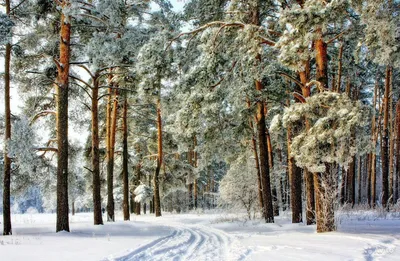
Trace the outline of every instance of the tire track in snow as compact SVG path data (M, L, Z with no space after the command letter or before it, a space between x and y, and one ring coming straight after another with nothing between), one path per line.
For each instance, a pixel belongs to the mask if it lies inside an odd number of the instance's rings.
M238 260L243 259L242 253L238 253L237 244L234 251L237 254L234 258L230 249L231 244L233 241L231 237L222 231L215 229L199 225L188 226L179 224L173 226L174 232L170 235L156 240L135 250L125 256L107 260L122 261L164 261L171 260L175 261L194 260L198 261L213 260ZM226 255L230 254L231 258Z

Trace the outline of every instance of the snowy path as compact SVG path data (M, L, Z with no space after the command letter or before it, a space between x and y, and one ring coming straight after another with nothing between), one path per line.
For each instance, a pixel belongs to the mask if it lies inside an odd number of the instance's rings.
M175 261L180 260L194 260L198 261L207 260L240 260L241 256L236 245L234 253L230 251L230 247L234 241L232 237L220 230L211 228L201 225L190 225L176 224L171 226L173 230L173 233L165 237L153 241L135 250L124 256L107 260L124 261L143 261L147 260L158 261L164 261L171 260ZM238 258L234 258L235 253L237 253Z

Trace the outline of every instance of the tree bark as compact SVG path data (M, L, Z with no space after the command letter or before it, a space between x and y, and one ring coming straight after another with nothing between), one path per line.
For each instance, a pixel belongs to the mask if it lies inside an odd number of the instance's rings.
M262 210L264 205L263 200L262 187L260 170L258 154L257 147L257 142L256 137L254 131L254 127L252 118L250 116L249 121L249 127L251 128L252 134L252 147L254 155L255 160L255 164L257 173L258 189L258 195L260 207ZM250 108L251 104L250 105L250 100L247 99L247 107Z
M109 124L108 129L109 128L108 146L107 171L107 221L115 222L115 210L113 193L114 167L114 162L115 142L117 125L118 107L118 91L119 90L115 89L114 93L112 111L111 113L111 104L109 104L110 108L107 106L107 112L111 118L109 120ZM112 91L109 87L109 94L112 99Z
M256 122L258 134L259 145L260 171L261 175L263 196L264 208L264 218L267 223L273 223L274 221L273 205L271 191L270 177L269 168L268 151L267 144L266 129L264 109L264 102L260 99L257 103L257 111ZM264 87L260 81L256 81L255 85L257 90L262 91Z
M314 184L316 203L317 232L327 232L335 230L334 218L333 203L331 198L327 197L325 188L321 187L322 178L321 174L314 174ZM324 41L322 37L322 33L321 29L317 29L317 32L320 34L320 38L315 41L316 57L316 80L320 83L322 88L326 89L328 86L328 68L327 49L327 45ZM327 164L327 172L323 175L333 175L331 172L331 166ZM328 200L328 202L323 202L323 200ZM333 185L328 183L327 185Z
M194 208L197 209L198 205L198 185L197 178L195 178L193 186L194 202ZM196 168L197 168L197 164L198 156L196 151L195 150L197 146L197 139L195 135L193 143L194 150L193 153L194 158L193 159L193 167Z
M348 170L347 171L347 177L346 175L347 181L347 185L346 187L347 191L346 196L347 194L346 201L347 203L352 205L352 207L354 206L355 202L355 157L353 157Z
M327 51L327 44L321 39L315 40L316 58L316 66L317 70L316 75L317 81L320 82L323 88L327 88L328 86L328 76L327 72L328 72Z
M358 197L357 201L359 205L360 204L362 203L362 171L362 158L360 155L358 158L357 172L358 182Z
M136 186L139 186L140 185L141 175L141 163L139 162L136 168ZM141 209L141 203L139 202L137 202L135 206L135 213L136 215L140 215ZM144 213L145 215L145 212Z
M301 186L301 169L296 166L294 158L290 156L291 152L292 132L292 128L289 127L287 131L288 153L288 165L289 175L290 191L290 195L292 214L292 223L302 223L302 202L301 193L302 195Z
M274 216L279 216L279 204L277 190L276 177L274 177L273 180L272 188L273 206L273 210ZM267 145L268 151L269 164L269 168L272 169L274 168L273 161L273 152L271 140L268 128L266 128Z
M11 214L10 192L11 188L11 160L8 155L8 149L6 144L4 147L4 165L3 188L3 235L12 235ZM11 139L11 120L10 97L10 75L11 53L11 43L7 43L5 53L4 81L5 91L4 99L5 109L5 144ZM10 17L10 0L6 0L6 14Z
M58 66L57 86L56 87L57 97L56 101L57 107L57 141L58 149L57 172L57 213L56 232L63 231L69 231L69 223L68 184L68 150L69 146L68 141L68 99L69 81L70 55L71 17L66 17L62 12L61 16L60 43L60 58ZM69 1L63 1L61 6L63 9L69 7Z
M103 225L102 213L101 200L101 188L100 171L100 167L99 134L98 96L99 92L99 81L97 73L93 80L92 97L92 104L91 108L92 116L92 165L93 187L93 195L94 217L94 225Z
M156 168L153 183L154 181L154 210L156 217L162 216L161 215L161 204L160 200L159 183L159 175L160 171L163 161L163 157L162 136L162 129L161 108L161 104L160 97L157 101L157 128L158 150L158 155L157 164Z
M369 156L368 179L368 204L373 208L375 207L376 195L376 148L377 138L378 132L376 124L376 108L378 96L378 89L379 85L378 83L378 79L377 77L374 89L373 110L372 121L371 126L372 132L371 136L372 136L373 149Z
M309 225L315 224L315 196L313 178L313 174L306 169L304 169L304 177L306 193L306 224ZM305 63L304 71L300 72L299 75L302 85L302 89L301 87L303 97L306 98L310 96L310 87L307 87L307 83L309 82L310 74L310 60ZM310 128L308 119L306 117L305 122L307 132ZM301 183L297 185L301 186ZM301 194L301 189L300 192Z
M389 81L389 93L391 94L389 98L389 123L390 121L389 130L389 193L388 195L390 204L393 204L395 196L394 195L394 161L395 129L395 125L393 107L393 97L392 76L392 68L391 71Z
M126 221L130 219L129 204L129 183L128 162L129 158L128 149L128 127L127 118L128 106L128 102L126 94L125 95L123 113L123 168L122 172L123 180L123 210L124 220Z
M399 192L400 172L400 98L397 102L396 109L396 153L395 151L396 157L396 175L395 173L396 178L395 189L394 188L395 202L394 200L395 204L399 198Z
M341 86L342 68L342 60L344 45L342 40L339 50L338 65L338 76L337 85L334 91L340 93Z
M384 118L383 122L382 143L382 182L382 207L386 207L388 202L389 188L388 180L389 170L389 140L389 104L390 86L390 82L391 68L387 65L386 72L385 83L384 102L383 107L384 105Z

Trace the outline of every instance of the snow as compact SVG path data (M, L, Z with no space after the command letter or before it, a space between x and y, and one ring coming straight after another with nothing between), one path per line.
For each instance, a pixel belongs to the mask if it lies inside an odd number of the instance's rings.
M400 217L382 217L370 212L366 214L349 213L340 215L338 232L319 234L315 233L315 226L308 226L290 223L290 213L285 213L276 219L276 224L266 224L259 220L245 220L241 214L208 213L204 214L176 214L164 213L164 217L156 218L152 215L132 216L131 221L119 221L101 226L92 226L92 213L79 213L71 217L70 227L72 232L55 233L55 214L13 214L13 236L0 237L0 255L3 260L15 261L30 260L92 260L113 261L158 260L294 260L400 260Z

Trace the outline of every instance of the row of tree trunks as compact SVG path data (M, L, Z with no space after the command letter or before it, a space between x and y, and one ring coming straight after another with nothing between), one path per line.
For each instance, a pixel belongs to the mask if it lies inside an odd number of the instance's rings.
M11 214L10 197L11 175L11 160L8 155L7 146L4 146L4 165L3 188L3 235L12 235ZM5 92L4 96L5 114L5 141L11 139L11 120L10 97L10 75L11 53L11 43L7 43L5 53L4 81L4 86ZM6 12L7 16L10 16L10 0L5 0L6 8Z
M102 215L101 198L101 191L100 168L100 157L99 142L99 122L98 107L99 85L99 75L97 72L94 78L93 76L92 101L91 107L92 117L92 165L93 187L93 196L94 218L94 225L102 225L103 223Z
M57 64L58 72L56 88L57 120L56 126L57 132L58 157L57 164L57 213L56 232L63 231L69 231L69 224L68 183L68 150L69 146L68 141L68 95L69 85L70 53L71 23L71 17L66 17L62 11L60 23L61 24L60 35L60 54L59 61ZM70 5L69 1L61 1L61 9L68 8Z

